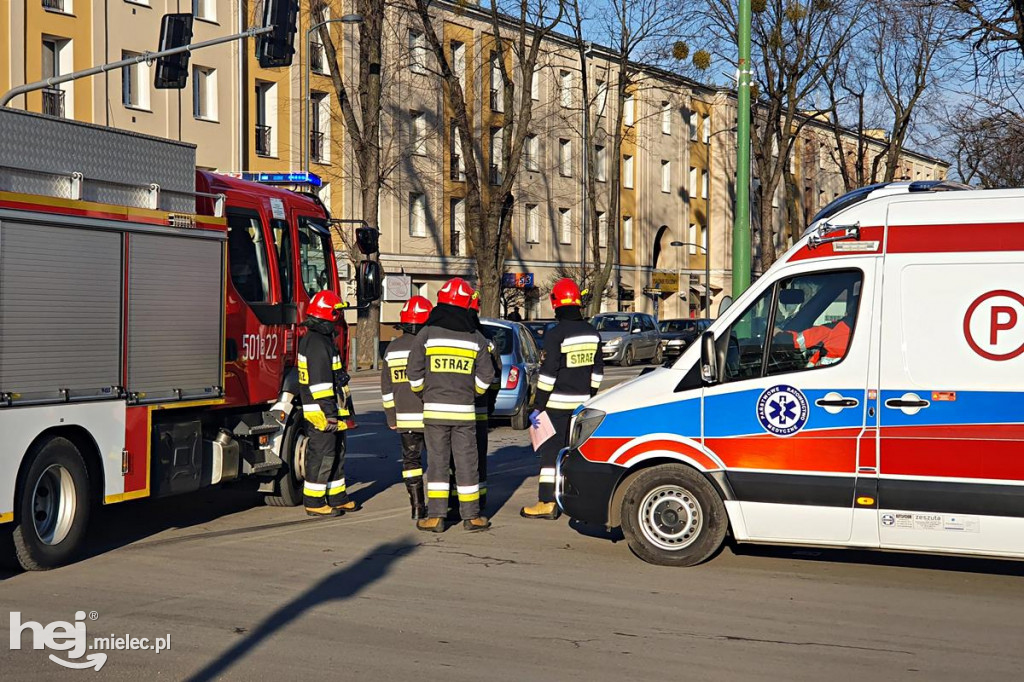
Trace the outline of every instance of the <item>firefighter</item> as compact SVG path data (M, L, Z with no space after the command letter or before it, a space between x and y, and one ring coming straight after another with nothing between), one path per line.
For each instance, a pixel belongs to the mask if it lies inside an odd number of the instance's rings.
M474 291L464 279L454 278L442 285L436 305L412 347L408 365L408 378L412 390L423 394L424 432L427 450L427 518L416 523L421 531L444 533L449 494L449 461L454 457L458 499L464 529L471 531L487 530L490 526L488 519L480 514L480 496L476 442L476 396L484 394L494 381L494 372L488 351L488 340L479 331L469 309Z
M307 309L307 318L303 324L308 330L299 343L298 352L299 390L308 439L305 458L304 505L308 516L321 517L339 516L346 512L355 511L359 508L347 495L343 468L346 442L344 432L347 428L349 388L349 378L342 366L341 358L335 343L335 325L345 305L335 293L325 290L314 295Z
M581 311L582 301L580 289L571 279L563 278L553 285L550 300L558 323L544 335L544 357L530 420L533 428L538 428L541 413L546 412L555 430L555 434L540 445L538 453L541 459L538 498L538 504L520 509L521 516L532 519L557 519L560 513L554 498L556 459L559 451L567 445L569 421L573 411L599 389L603 378L603 362L600 351L600 335L584 318Z
M489 433L489 420L494 411L500 387L500 381L502 374L502 366L501 357L492 340L487 344L494 372L494 380L486 393L476 398L476 438L478 458L478 470L480 490L480 509L482 515L486 508L487 486L487 461ZM474 292L470 308L477 330L484 334L484 330L479 318L480 306L479 292Z
M400 312L400 326L404 334L390 342L385 352L381 378L381 386L383 405L389 427L399 432L402 450L402 476L409 495L413 520L426 519L426 509L423 478L422 452L424 447L423 422L423 405L419 394L412 391L408 382L407 369L410 352L418 332L426 322L433 306L429 300L421 296L411 297Z

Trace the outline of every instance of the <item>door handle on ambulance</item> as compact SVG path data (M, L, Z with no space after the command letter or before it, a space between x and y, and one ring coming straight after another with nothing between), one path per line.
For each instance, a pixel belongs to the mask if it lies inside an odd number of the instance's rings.
M848 398L828 399L822 398L815 401L815 404L820 407L834 407L845 408L856 407L859 403L858 399Z
M923 399L915 393L905 393L899 398L895 398L887 399L884 404L887 408L894 409L898 409L909 415L917 414L921 410L930 406L930 401Z

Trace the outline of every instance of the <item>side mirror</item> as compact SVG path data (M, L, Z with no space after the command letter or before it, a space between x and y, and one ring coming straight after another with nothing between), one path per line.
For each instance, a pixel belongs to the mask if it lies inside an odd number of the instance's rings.
M715 337L713 332L704 332L701 336L700 340L701 346L701 376L705 384L711 385L719 382L719 374L718 361L715 343Z
M360 304L372 302L380 299L383 292L383 270L378 262L365 260L359 263L357 282L357 297Z
M634 327L631 332L633 334L637 334L641 332L641 328L639 327Z

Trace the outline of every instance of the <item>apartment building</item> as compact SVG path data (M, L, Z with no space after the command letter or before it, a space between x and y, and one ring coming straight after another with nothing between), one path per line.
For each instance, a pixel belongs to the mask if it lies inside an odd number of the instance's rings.
M157 90L153 88L153 64L144 63L33 92L15 99L12 106L43 113L197 144L197 162L204 168L234 171L242 161L241 94L242 43L238 42L205 49L192 54L188 86L183 90ZM237 33L243 21L237 0L11 0L0 7L0 34L9 37L0 53L5 65L0 68L0 90L158 50L161 17L166 13L191 11L194 15L194 42Z

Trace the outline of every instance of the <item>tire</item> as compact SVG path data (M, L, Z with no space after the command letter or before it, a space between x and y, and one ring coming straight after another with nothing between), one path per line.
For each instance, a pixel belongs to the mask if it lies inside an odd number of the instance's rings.
M662 364L663 360L663 350L659 344L657 348L656 348L655 352L650 361L652 365L658 365Z
M522 431L527 429L530 425L529 418L529 408L530 402L526 400L517 412L512 415L511 420L511 425L514 430Z
M624 494L621 509L622 528L629 547L638 557L649 563L666 566L693 566L704 562L720 549L726 536L728 525L727 513L720 495L704 476L690 467L679 464L665 464L647 469L630 482Z
M92 506L91 486L86 465L77 447L67 438L53 437L34 447L19 482L19 493L16 502L16 523L12 537L17 560L25 570L46 570L66 564L76 558L83 544Z
M275 480L275 488L278 494L270 494L264 495L264 504L268 506L281 507L294 507L302 504L302 480L294 463L300 438L305 436L303 429L300 424L301 416L294 416L287 426L282 447L281 458L284 462L285 466L280 469Z
M622 360L620 364L624 367L629 367L634 363L635 359L635 352L632 346L627 346L624 352Z

